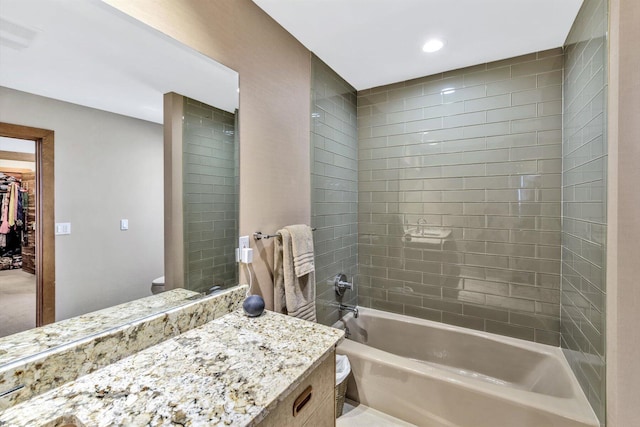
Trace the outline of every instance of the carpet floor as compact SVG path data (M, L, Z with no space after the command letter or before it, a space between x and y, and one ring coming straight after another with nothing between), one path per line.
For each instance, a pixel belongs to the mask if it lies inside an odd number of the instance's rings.
M36 279L35 275L17 269L15 270L6 270L0 271L0 337L9 335L35 327L36 309Z

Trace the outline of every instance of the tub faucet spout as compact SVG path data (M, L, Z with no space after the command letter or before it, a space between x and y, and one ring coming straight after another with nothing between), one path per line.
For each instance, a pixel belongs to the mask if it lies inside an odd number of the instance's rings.
M353 306L344 304L340 304L339 306L339 310L342 311L346 311L351 312L353 313L355 318L358 318L358 313L359 315L358 308L355 306Z

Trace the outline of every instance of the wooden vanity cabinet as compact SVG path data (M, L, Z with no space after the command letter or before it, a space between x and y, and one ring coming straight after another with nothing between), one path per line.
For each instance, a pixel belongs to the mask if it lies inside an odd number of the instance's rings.
M307 377L272 410L258 425L262 427L328 427L335 426L335 351L331 351L325 358Z

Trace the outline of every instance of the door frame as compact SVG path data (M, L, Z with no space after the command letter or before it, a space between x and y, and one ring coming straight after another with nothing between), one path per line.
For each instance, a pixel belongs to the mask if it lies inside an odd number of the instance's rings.
M50 130L0 122L0 136L36 141L36 231L35 265L36 277L36 327L55 322L55 236L54 232L55 224L54 171L54 131Z

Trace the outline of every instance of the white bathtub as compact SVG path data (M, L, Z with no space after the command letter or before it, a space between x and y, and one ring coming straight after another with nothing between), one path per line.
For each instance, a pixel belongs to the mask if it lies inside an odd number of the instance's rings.
M351 313L333 326L348 329L351 336L338 346L337 352L349 356L353 374L349 379L347 397L370 407L419 426L444 427L599 427L597 419L559 348L385 312L359 307L360 315L356 320Z

